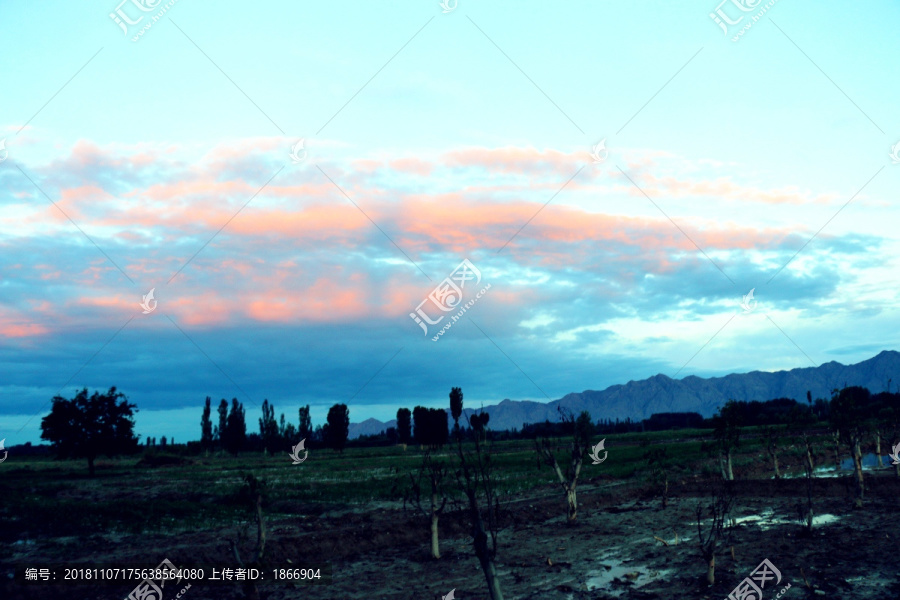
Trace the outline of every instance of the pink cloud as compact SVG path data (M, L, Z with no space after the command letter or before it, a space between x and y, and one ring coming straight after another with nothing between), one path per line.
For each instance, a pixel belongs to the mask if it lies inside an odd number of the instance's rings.
M50 332L49 328L28 318L12 310L0 307L0 338L5 338L9 339L18 338L28 338L46 335Z
M682 179L670 176L658 177L643 171L635 176L644 192L652 196L686 197L691 196L702 196L746 202L752 202L766 204L831 204L837 200L837 194L822 194L814 195L809 192L804 192L794 187L767 190L740 185L725 177L698 180ZM642 195L639 190L632 188L631 195Z
M433 286L394 267L383 257L404 260L382 232L416 261L440 256L469 257L506 246L504 259L549 271L577 268L588 273L610 268L610 277L627 278L638 272L673 273L684 265L677 255L698 254L692 242L663 216L635 217L591 211L565 204L564 194L546 206L552 192L584 162L588 156L530 148L469 148L447 153L436 164L411 156L385 163L363 158L351 163L359 169L330 173L360 208L351 203L319 173L303 184L276 179L235 217L237 211L260 187L233 174L228 165L243 166L241 149L225 145L210 152L199 167L177 170L123 195L107 193L99 183L90 181L59 191L60 202L95 236L102 248L115 247L110 241L153 247L151 251L110 251L129 274L142 281L169 275L224 225L228 225L176 281L169 295L157 293L160 308L189 326L210 327L242 321L273 323L332 322L407 315ZM647 159L634 176L650 195L695 196L776 204L823 202L828 198L790 189L763 190L743 187L726 178L657 177L646 171L654 164ZM741 251L779 248L792 230L686 219L678 223L703 250ZM446 168L472 170L458 187L405 193L383 183L375 185L365 169L385 169L375 180L409 181L409 174L427 177ZM136 314L142 290L83 296L71 302L95 314ZM159 152L147 149L110 159L99 147L83 141L76 164L88 172L98 164L141 167ZM78 284L100 287L116 268L100 256L74 277ZM48 330L40 324L0 319L0 331L39 336ZM638 190L618 175L602 190L620 204ZM492 290L493 301L511 307L531 297L526 285L513 291ZM584 173L566 189L597 193L599 175ZM481 171L524 175L519 183L502 184ZM282 152L281 140L262 140L253 155L267 149ZM63 273L47 264L42 280L58 280ZM431 273L435 282L447 274Z
M488 170L508 173L536 175L552 173L572 175L577 168L587 157L587 153L583 157L550 149L542 151L532 148L509 147L492 149L475 147L446 153L441 159L444 164L453 167L480 167Z
M436 166L434 164L415 158L407 158L390 161L388 166L395 171L402 173L409 173L422 176L430 176Z
M0 337L11 338L19 338L40 336L49 333L49 329L37 324L20 324L0 323Z

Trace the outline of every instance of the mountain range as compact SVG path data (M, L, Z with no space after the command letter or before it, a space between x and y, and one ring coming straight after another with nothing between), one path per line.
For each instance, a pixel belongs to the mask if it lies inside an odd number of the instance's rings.
M831 398L831 390L840 387L858 385L875 392L886 391L892 378L896 378L900 386L900 351L883 351L874 357L852 365L846 365L833 361L814 367L798 368L787 371L765 372L759 371L708 378L690 376L676 380L661 374L642 380L611 386L601 391L588 390L578 393L570 393L557 400L546 403L505 399L498 404L486 406L482 409L490 415L490 427L495 430L521 428L523 424L558 420L558 406L577 414L586 409L595 421L599 419L639 420L661 412L696 412L708 418L728 399L763 401L778 398L789 398L805 402L808 389L814 398ZM396 426L395 419L384 423L372 418L359 423L350 423L350 438L381 433L387 428ZM467 415L477 411L466 409Z

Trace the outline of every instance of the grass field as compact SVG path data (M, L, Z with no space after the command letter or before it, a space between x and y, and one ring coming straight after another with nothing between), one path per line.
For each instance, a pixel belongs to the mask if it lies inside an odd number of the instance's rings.
M348 586L360 577L382 590L385 598L425 597L394 590L372 570L388 556L394 557L377 572L410 568L426 587L436 576L427 557L427 534L421 514L403 506L403 493L425 452L416 446L347 449L343 453L313 449L304 463L294 466L287 454L268 456L259 453L187 455L184 447L145 451L134 456L97 460L97 477L89 478L86 462L38 457L20 457L2 464L0 540L14 555L1 563L8 577L13 567L28 561L89 562L171 559L217 562L229 559L228 542L235 539L246 548L255 530L243 484L247 474L262 481L270 564L288 566L301 560L328 559L335 567L334 587L305 588L302 594L279 588L262 595L271 599L357 597ZM531 440L494 443L492 460L502 503L507 509L499 560L504 581L517 590L529 584L505 558L512 554L529 564L518 548L534 545L572 548L625 526L617 511L635 512L636 529L623 529L615 540L628 560L659 560L639 545L637 536L654 544L650 531L690 539L694 509L719 477L718 465L702 447L710 433L704 429L606 435L607 460L597 466L585 461L579 482L580 524L577 528L564 527L565 498L550 468L540 467ZM780 522L792 519L793 503L806 494L802 478L775 482L759 431L747 430L734 462L745 515L779 513ZM472 553L465 511L452 472L445 482L451 501L441 523L444 565L477 564ZM817 481L817 513L850 510L849 477ZM662 513L648 464L648 457L665 451L673 507ZM560 598L603 598L584 576L580 587L570 583L541 584L538 576L535 589ZM890 505L882 499L900 489L891 473L882 473L865 517L873 519ZM785 445L779 458L784 475L800 474L800 452ZM203 589L192 588L192 598L243 598L241 590ZM459 589L469 589L469 598L487 597L477 568ZM818 465L834 463L828 436L818 438ZM67 598L96 597L97 590L70 589ZM14 590L3 598L52 598L33 589L17 597ZM455 464L450 447L431 453L436 459ZM656 598L649 583L639 595L623 597ZM551 572L550 580L567 581L565 569ZM560 440L558 456L563 465L565 440ZM681 559L696 562L695 548Z
M89 479L84 461L26 457L3 466L3 496L18 500L3 507L4 527L1 541L8 544L17 541L21 535L79 535L99 530L138 533L146 531L198 528L241 517L245 511L239 493L244 475L251 473L267 483L266 497L272 514L297 514L307 504L357 505L372 502L397 502L410 474L421 464L424 450L416 446L349 448L340 453L326 449L313 451L302 465L292 465L287 455L242 454L234 456L221 452L189 457L181 446L164 453L154 449L136 456L97 460L97 477ZM673 480L686 474L718 472L700 446L710 433L705 429L607 435L605 439L611 459L596 467L585 461L582 482L595 477L647 483L647 456L657 444L665 444ZM552 472L545 466L539 468L531 440L495 442L493 459L500 493L509 496L543 493L556 485ZM735 457L735 468L765 469L761 439L748 437ZM454 450L448 447L431 453L436 459L450 461ZM789 469L791 462L786 455L781 463Z

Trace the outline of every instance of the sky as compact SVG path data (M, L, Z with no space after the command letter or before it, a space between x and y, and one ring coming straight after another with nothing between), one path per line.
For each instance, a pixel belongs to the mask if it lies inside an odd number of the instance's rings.
M545 401L662 374L676 378L859 362L896 345L900 238L900 114L897 110L900 4L876 0L863 13L842 2L732 0L636 4L620 0L555 3L432 1L382 3L309 0L265 3L116 0L105 2L0 3L0 436L8 446L38 439L53 396L118 387L138 409L135 431L142 436L198 439L203 400L238 397L253 431L264 399L296 424L298 406L309 404L316 425L334 402L348 404L352 421L392 419L399 406L446 406L450 387L462 386L467 408L513 399Z

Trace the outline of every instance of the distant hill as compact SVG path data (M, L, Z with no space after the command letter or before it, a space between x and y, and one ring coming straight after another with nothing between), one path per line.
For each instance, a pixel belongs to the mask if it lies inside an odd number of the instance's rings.
M877 356L853 365L846 365L833 361L818 366L773 372L756 371L711 378L691 376L676 380L661 374L642 380L611 386L601 391L586 390L580 393L572 393L552 402L515 401L506 399L495 405L484 406L484 411L491 415L490 428L497 430L521 428L523 424L558 420L557 406L561 406L577 413L586 409L594 419L628 419L639 420L660 412L693 411L709 418L726 400L767 400L785 397L805 402L807 389L811 391L813 398L830 398L832 388L859 385L876 392L885 390L889 379L894 379L893 386L900 386L900 351L882 351ZM382 423L373 418L350 426L350 437L381 432L396 422ZM466 413L476 412L467 408Z
M382 433L389 427L396 427L396 420L391 420L386 423L380 421L376 419L371 418L359 423L350 423L348 436L351 440L362 435L376 435Z

